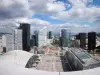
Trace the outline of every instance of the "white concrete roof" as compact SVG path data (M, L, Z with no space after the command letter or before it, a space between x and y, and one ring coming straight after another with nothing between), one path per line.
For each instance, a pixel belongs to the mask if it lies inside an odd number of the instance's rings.
M0 64L0 75L99 75L100 73L100 68L98 68L87 70L80 71L66 72L52 72L42 71L30 69L19 66L18 66L14 64L8 64L10 65L6 64Z
M100 73L100 67L98 68L96 68L88 70L77 71L71 72L50 72L37 70L31 69L29 69L22 66L26 66L25 65L28 60L32 55L33 54L23 51L18 51L20 50L16 51L12 51L8 52L1 56L0 54L0 75L99 75ZM19 64L21 66L18 66ZM16 65L17 63L18 65Z
M2 55L0 55L0 63L7 63L5 62L15 64L20 66L25 67L28 61L33 54L25 51L19 50L13 50L11 51L10 51Z

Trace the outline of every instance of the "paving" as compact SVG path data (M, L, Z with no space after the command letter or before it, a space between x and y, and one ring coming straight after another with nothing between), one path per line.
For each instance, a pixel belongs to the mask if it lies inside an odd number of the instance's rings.
M36 68L39 70L49 71L56 72L63 72L63 69L60 57L54 54L50 55L49 54L44 56L43 57L40 62L37 66Z

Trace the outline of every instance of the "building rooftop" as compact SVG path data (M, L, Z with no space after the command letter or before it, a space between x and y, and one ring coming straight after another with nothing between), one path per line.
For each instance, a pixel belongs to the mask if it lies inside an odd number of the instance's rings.
M79 57L77 58L83 62L85 62L83 64L85 70L86 67L86 69L99 67L100 65L100 61L99 61L94 58L85 50L78 48L80 49L76 48L78 49L75 48L70 50L76 55L74 56Z
M25 67L27 63L31 56L33 56L33 54L25 51L19 50L14 50L10 51L1 55L0 56L0 64L3 63L7 63L5 62L10 63L20 66Z
M25 61L30 58L32 55L33 54L23 51L19 50L19 51L14 50L16 51L11 51L6 53L2 55L0 55L0 75L43 75L41 74L46 75L99 75L100 73L100 68L96 68L87 70L76 71L72 72L55 72L56 70L60 71L63 69L60 68L59 70L60 65L59 64L59 57L54 56L56 55L51 55L51 59L50 56L41 56L43 57L42 62L48 63L48 66L45 64L42 66L40 68L44 66L43 70L41 71L42 70L37 70L23 67L24 66L20 66L15 63L11 63L16 60L17 61L22 61L23 60L23 62L27 62ZM44 71L43 72L44 68L49 70L51 70L49 71L54 70L53 72ZM51 65L48 61L52 62L53 60L53 62ZM12 58L15 56L19 59L14 58L16 59ZM55 69L56 66L57 66L59 67ZM20 56L20 58L18 57L17 56ZM38 64L37 68L39 66ZM22 57L23 59L21 59ZM56 62L55 60L56 58ZM42 64L41 62L40 64ZM20 65L22 65L21 63ZM53 69L50 69L51 68Z

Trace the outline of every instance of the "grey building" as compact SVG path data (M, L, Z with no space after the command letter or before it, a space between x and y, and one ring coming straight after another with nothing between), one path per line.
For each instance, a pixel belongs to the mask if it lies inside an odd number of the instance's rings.
M79 33L80 43L80 47L84 49L86 48L86 33Z
M52 32L50 30L48 33L48 39L52 39Z

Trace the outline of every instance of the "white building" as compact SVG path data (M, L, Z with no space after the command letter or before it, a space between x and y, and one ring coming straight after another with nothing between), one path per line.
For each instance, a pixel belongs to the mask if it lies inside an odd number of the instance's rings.
M40 31L39 29L38 41L38 46L40 47L48 45L47 44L47 27L42 28Z
M14 50L14 35L12 34L6 34L3 39L4 39L3 43L5 40L6 51Z
M22 50L22 30L18 29L12 29L11 31L7 33L7 32L2 33L4 32L0 32L0 52L2 52L4 47L6 48L6 51L17 50Z
M11 34L2 34L4 35L0 35L0 52L4 52L3 51L4 46L6 49L6 51L14 50L14 44L13 35Z
M2 40L3 42L2 38L2 35L0 35L0 54L3 50Z
M15 29L15 34L14 41L15 41L14 45L14 49L17 50L22 50L22 30L20 29Z

